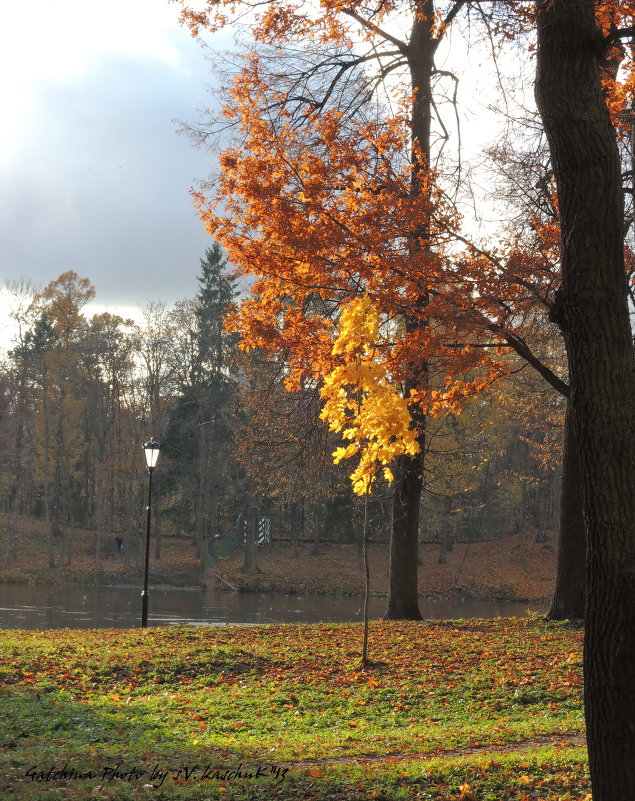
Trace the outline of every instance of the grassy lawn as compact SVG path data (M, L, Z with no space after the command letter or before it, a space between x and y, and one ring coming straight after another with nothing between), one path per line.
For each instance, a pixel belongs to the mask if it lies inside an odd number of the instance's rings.
M513 619L371 624L370 655L375 664L364 671L360 667L361 628L360 624L150 628L146 630L44 631L0 631L0 797L10 799L188 799L434 799L438 801L582 801L590 793L585 761L581 691L581 631L529 617Z

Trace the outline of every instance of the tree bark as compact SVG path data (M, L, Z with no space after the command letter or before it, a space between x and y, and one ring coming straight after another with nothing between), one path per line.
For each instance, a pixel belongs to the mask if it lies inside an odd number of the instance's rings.
M418 604L418 539L419 507L423 478L423 449L414 456L402 455L399 459L393 508L393 525L390 546L389 585L389 596L385 619L400 620L420 620L422 616Z
M565 421L564 445L560 507L560 523L556 579L554 594L547 618L551 620L583 619L585 615L586 577L586 532L582 505L581 478L579 464L578 447L573 422L573 416L568 402Z
M616 138L601 88L600 61L606 51L594 14L592 0L538 0L538 41L536 94L551 151L557 187L561 222L562 284L553 313L565 336L571 379L571 406L579 447L587 538L587 595L584 656L585 710L593 801L626 801L635 797L635 492L635 381L623 246L623 207L620 166Z
M385 619L422 619L418 604L418 547L420 504L422 495L426 423L425 415L413 410L413 421L418 433L420 452L414 456L402 455L399 460L394 498L389 573L389 595ZM434 67L434 54L439 42L433 38L434 0L420 0L414 6L414 17L408 49L408 61L411 79L412 98L412 161L413 167L411 193L416 196L425 191L422 179L429 166L431 145L432 91L432 75ZM405 382L404 391L407 398L411 388L426 388L428 379L428 364L420 363L409 368L411 375ZM412 235L410 247L413 254L429 246L429 221L423 221L419 230ZM420 315L405 314L405 325L407 333L413 333L418 329L426 327L427 321ZM427 304L427 296L421 296L416 305L423 309Z

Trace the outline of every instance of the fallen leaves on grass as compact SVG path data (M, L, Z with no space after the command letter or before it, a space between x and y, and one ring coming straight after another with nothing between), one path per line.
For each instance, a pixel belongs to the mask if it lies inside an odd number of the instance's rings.
M447 801L486 799L493 779L479 772L436 783L448 785L438 796L421 787L403 761L423 753L446 760L491 749L498 764L517 741L539 749L539 739L566 743L566 734L582 731L581 676L581 632L530 617L512 620L432 622L377 622L370 625L375 666L359 669L360 625L330 625L151 628L146 630L0 632L0 686L9 726L6 741L20 743L11 753L21 753L27 740L34 760L45 762L61 751L79 758L88 751L95 759L116 759L124 741L129 753L178 753L185 748L193 764L210 759L316 761L306 772L311 780L331 789L332 773L320 760L335 760L350 772L360 759L381 762L392 783L382 797L393 798L397 786L409 797L422 790L420 798ZM495 774L510 792L493 798L536 801L558 797L551 771L525 762L512 772ZM585 790L579 768L557 768L558 783ZM227 784L227 797L237 797L238 790Z

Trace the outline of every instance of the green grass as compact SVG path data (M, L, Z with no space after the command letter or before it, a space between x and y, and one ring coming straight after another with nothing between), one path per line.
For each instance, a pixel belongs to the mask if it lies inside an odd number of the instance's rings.
M581 692L581 632L532 617L515 619L370 624L370 652L373 668L360 669L361 625L181 627L134 630L0 632L0 797L24 800L135 799L428 799L473 801L581 801L589 791L584 750L579 743L583 727Z

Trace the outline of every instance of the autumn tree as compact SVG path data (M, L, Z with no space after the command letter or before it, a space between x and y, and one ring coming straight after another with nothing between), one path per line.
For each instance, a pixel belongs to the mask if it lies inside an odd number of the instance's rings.
M47 523L49 566L55 567L55 550L59 545L61 567L70 559L70 543L66 534L67 526L78 523L96 529L95 557L99 568L103 532L117 533L130 529L135 517L134 502L138 495L134 481L141 467L138 450L141 435L136 428L143 410L135 408L136 384L133 331L132 323L107 313L86 319L82 308L95 294L90 282L71 271L52 281L33 297L30 310L30 321L9 355L19 384L14 416L16 427L15 445L22 455L14 462L21 479L22 510L44 517ZM27 415L20 424L23 407Z
M547 533L552 527L554 493L559 485L563 405L558 396L546 389L529 369L521 370L522 363L515 359L516 374L468 403L459 415L446 414L438 417L430 426L425 478L427 498L425 512L427 528L438 535L428 539L440 542L439 562L445 562L446 553L455 541L470 542L502 538L511 530L520 531L522 544L527 532L534 531L536 539L547 543ZM519 407L523 409L522 417L518 413Z
M514 208L520 213L516 221L511 222L512 230L523 239L527 254L541 267L528 282L528 273L515 271L519 259L510 259L512 270L500 272L504 280L523 284L534 291L543 307L544 312L554 319L558 318L556 307L562 275L558 201L555 193L553 168L544 142L536 141L536 132L541 130L535 119L524 119L520 124L515 120L513 124L515 143L495 148L490 154L506 177L505 203L507 209ZM629 4L597 3L597 12L607 34L606 44L598 52L602 91L618 134L618 143L621 147L623 192L630 198L624 217L625 252L632 277L632 202L634 181L632 140L633 59L619 69L625 50L620 40L629 36L629 23L632 19ZM580 468L577 450L577 433L568 404L565 420L561 516L556 587L548 617L558 619L584 617L586 580L585 575L586 532L582 513ZM548 382L559 392L569 398L569 386L543 373ZM519 138L526 139L526 129L533 137L532 147L524 151L518 147ZM526 7L520 13L526 22ZM540 279L541 271L549 280ZM507 340L517 349L517 344L512 340Z
M501 326L507 344L532 366L554 391L568 401L569 392L567 363L559 357L565 346L560 337L555 359L553 347L546 350L540 344L552 340L552 331L561 332L549 319L561 278L558 207L549 155L537 112L529 114L521 109L508 124L508 131L503 141L487 150L494 176L492 191L496 196L507 219L502 234L509 247L502 257L489 252L495 274L490 282L493 287L517 286L517 291L512 303L507 291L500 292ZM575 435L567 402L564 418L562 472L556 582L548 617L552 619L583 619L585 605L585 563L586 541L581 500L581 484Z
M558 202L555 189L553 168L538 113L529 113L521 103L518 115L511 115L507 139L489 150L490 162L503 179L496 184L494 190L504 206L507 218L507 237L520 242L528 257L539 267L531 276L526 270L517 272L518 258L511 260L511 270L500 272L504 281L521 283L539 299L538 309L542 308L542 328L546 331L557 326L544 318L552 314L562 277ZM568 402L564 425L563 477L562 484L556 584L548 616L552 619L583 618L586 599L586 534L583 515L582 492L576 432ZM618 71L622 51L615 41L600 54L603 90L621 141L623 189L629 201L625 216L625 254L632 255L632 189L633 185L632 158L632 120L628 107L632 99L633 63ZM561 382L542 374L555 390L569 399L567 367L556 371ZM524 342L540 362L546 363L529 342ZM628 10L622 5L623 19L627 18Z
M28 365L30 402L34 411L33 436L35 440L36 469L35 474L41 488L40 499L40 514L43 510L47 531L48 567L55 567L54 542L54 532L51 523L51 493L50 486L51 442L51 401L49 389L51 383L50 372L50 352L57 344L57 335L46 314L42 314L24 336L23 342L19 344L11 355L16 363L24 362Z
M171 481L176 485L178 502L172 506L171 513L194 530L199 557L204 561L209 545L219 533L219 518L228 469L227 459L233 424L229 418L235 379L231 374L230 365L236 337L224 331L224 320L236 294L235 281L229 273L226 260L220 247L215 243L200 261L199 290L192 302L177 304L170 318L174 333L172 357L176 399L169 411L164 447L165 455L172 460Z
M135 345L137 360L139 389L141 397L141 412L143 419L145 432L144 437L150 435L162 441L166 430L168 415L176 390L174 343L176 335L173 318L173 311L164 302L150 302L141 309L143 320L138 330ZM153 530L155 534L155 557L159 560L161 552L161 516L162 508L160 504L154 504L152 508L153 520ZM154 477L156 493L160 498L164 476L163 471L158 471Z
M318 553L326 509L339 498L344 497L350 506L349 488L341 486L346 480L345 470L332 466L331 454L337 443L334 435L330 434L319 418L322 402L318 386L309 386L290 392L283 386L287 367L283 358L267 355L260 351L239 354L236 365L241 378L236 397L237 421L231 450L242 469L247 485L256 496L289 522L292 543L296 548L304 519L311 523L313 538L313 553Z
M257 277L250 300L244 303L236 320L245 345L290 354L289 387L298 388L304 380L319 381L330 371L332 336L340 303L369 292L381 313L394 324L390 373L407 400L420 439L418 451L399 455L395 483L387 618L418 618L417 545L425 447L425 417L431 397L427 391L430 358L439 358L442 327L431 322L446 317L445 335L458 325L467 297L449 309L446 300L455 280L447 269L445 249L457 222L440 189L433 169L432 129L437 110L432 89L449 74L435 67L434 58L440 43L464 2L436 5L430 0L411 4L381 3L372 9L361 3L302 5L240 3L238 12L258 7L252 33L258 45L225 95L224 123L237 129L239 143L222 154L219 190L209 198L198 195L200 209L209 231L227 247L233 263ZM444 352L439 370L447 373L451 390L438 392L434 401L454 403L491 379L474 371L487 360L484 350ZM185 8L184 17L195 32L203 25L215 29L227 23L236 4L209 2L202 12ZM399 73L404 90L391 100L396 110L382 109L374 90L392 73ZM394 18L410 22L407 37L392 34ZM287 58L279 67L281 50Z
M87 499L84 514L86 521L95 527L95 565L100 569L104 534L108 532L111 546L114 538L134 529L141 478L141 466L138 453L143 434L137 413L135 348L136 328L131 321L105 311L90 318L83 343L82 354L86 403L84 417L85 432L82 465L82 495Z
M8 354L9 363L7 373L7 379L10 374L13 380L8 380L6 388L3 394L7 407L1 418L11 418L12 425L4 449L8 456L7 506L9 513L8 529L4 550L4 565L9 568L13 566L17 557L17 533L19 504L25 493L27 459L33 422L33 406L30 393L32 360L27 346L28 328L30 317L29 310L35 291L32 285L25 280L6 284L5 291L7 297L10 315L17 328L17 345Z
M46 520L49 567L66 566L71 556L69 526L80 524L95 531L95 563L100 570L103 556L112 554L114 537L125 536L126 546L122 558L139 560L143 501L143 460L140 446L152 430L161 437L170 416L185 408L191 417L194 401L197 405L194 428L197 441L194 493L181 486L182 495L197 498L196 520L207 537L213 539L227 459L227 440L231 433L224 416L235 380L228 367L229 354L234 350L235 335L223 331L222 317L234 294L233 279L225 273L225 262L219 248L209 248L202 270L200 297L194 301L177 303L172 309L158 302L145 308L145 324L140 326L108 312L86 317L84 307L94 294L91 283L70 270L36 293L26 285L14 289L26 298L15 310L18 332L0 372L2 387L0 441L8 458L0 468L0 494L9 514L9 524L2 540L4 562L14 564L19 552L18 515L23 512ZM156 555L160 558L160 540L156 539ZM190 471L189 453L183 459Z
M399 392L390 378L386 365L380 355L380 316L368 294L355 298L343 308L339 324L339 331L331 350L337 361L332 371L325 377L321 391L325 401L321 416L333 431L340 432L347 445L336 449L333 454L335 464L354 455L358 457L357 464L350 477L354 494L364 497L363 550L365 582L364 605L364 633L362 651L362 665L368 665L368 613L370 578L368 556L368 497L371 493L379 470L383 470L383 477L390 483L395 478L390 467L396 458L405 454L412 456L418 452L420 444L416 429L412 427L407 401Z
M537 2L538 48L536 94L550 148L558 194L561 232L562 283L552 314L563 331L569 362L572 412L579 445L587 539L587 601L585 633L585 709L592 787L595 801L614 801L635 796L635 686L632 680L632 667L635 662L635 581L635 494L635 378L624 247L624 208L617 137L602 85L603 56L624 36L633 36L632 27L622 24L619 15L628 4L603 5L585 0L542 2Z
M80 343L86 327L86 320L81 309L94 295L94 289L89 280L78 276L74 271L67 271L50 283L34 297L33 306L42 321L49 320L55 337L51 348L43 352L41 382L43 463L45 494L51 498L45 502L49 508L51 536L61 540L62 563L69 561L71 556L65 527L72 521L71 499L82 446L82 429L79 423L85 402L80 386L81 376Z

